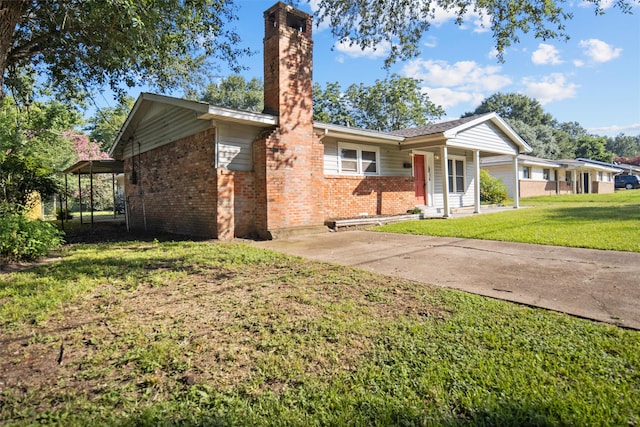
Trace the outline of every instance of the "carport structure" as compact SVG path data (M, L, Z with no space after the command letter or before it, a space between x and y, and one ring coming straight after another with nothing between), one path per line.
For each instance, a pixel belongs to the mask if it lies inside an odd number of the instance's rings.
M64 204L65 210L67 210L68 188L68 174L78 175L79 208L80 210L80 222L83 223L82 196L81 177L89 175L90 181L90 207L91 223L93 226L94 220L94 192L93 179L95 174L112 174L112 192L114 204L114 219L116 214L115 204L116 194L116 175L124 173L124 162L116 160L83 160L76 163L63 171L65 178L65 193ZM64 214L62 221L64 229Z

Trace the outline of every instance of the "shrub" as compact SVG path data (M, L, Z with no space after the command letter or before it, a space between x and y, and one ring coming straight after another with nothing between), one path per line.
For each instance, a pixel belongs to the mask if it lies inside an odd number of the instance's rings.
M6 213L0 218L0 258L23 261L32 260L45 255L52 249L60 246L63 242L62 233L52 224L40 221L32 221L28 219L23 215L19 213L12 212Z
M480 191L481 201L491 204L499 204L507 199L507 187L501 180L491 175L485 170L480 170Z

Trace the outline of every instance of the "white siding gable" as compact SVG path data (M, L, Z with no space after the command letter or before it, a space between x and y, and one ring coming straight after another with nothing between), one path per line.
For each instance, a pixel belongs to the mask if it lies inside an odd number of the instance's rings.
M518 149L515 143L510 139L496 126L490 122L484 122L471 128L464 130L454 137L447 141L447 146L456 147L472 150L476 149L485 152L514 155L518 155Z
M217 128L217 151L218 167L225 169L247 171L252 170L252 144L258 135L261 129L257 127L227 124L220 124Z

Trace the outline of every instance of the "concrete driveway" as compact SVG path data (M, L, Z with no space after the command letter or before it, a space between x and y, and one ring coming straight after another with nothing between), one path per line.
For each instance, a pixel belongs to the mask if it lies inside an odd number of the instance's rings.
M479 240L407 235L361 231L343 231L335 233L316 234L254 243L258 246L305 258L350 266L421 282L562 312L629 328L640 329L640 253L607 251Z

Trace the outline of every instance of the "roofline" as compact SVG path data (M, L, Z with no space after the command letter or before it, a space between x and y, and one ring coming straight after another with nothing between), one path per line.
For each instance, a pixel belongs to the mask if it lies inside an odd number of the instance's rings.
M142 92L138 97L127 117L127 118L121 127L115 140L111 148L108 153L110 157L113 157L113 153L120 142L122 136L132 120L135 116L137 111L144 101L159 102L165 104L191 109L202 114L206 113L208 110L208 104L203 102L186 100L185 99L173 97L146 92Z
M248 123L260 126L268 127L278 125L278 117L273 115L248 111L238 110L222 107L213 106L209 104L207 112L197 117L199 119L214 119L212 120L220 119L242 123Z
M318 122L313 123L314 130L319 130L326 136L328 136L348 138L352 140L369 141L376 138L379 142L398 143L405 141L405 137L393 135L385 132L375 131L359 128L353 128L345 126Z
M122 136L144 101L155 102L192 110L196 112L198 119L207 120L216 120L216 119L242 123L250 123L258 126L265 127L273 126L278 124L278 117L272 115L247 111L238 110L222 107L213 106L206 102L190 100L146 92L142 92L139 96L118 133L113 145L109 151L109 156L113 157L113 153L118 145Z

